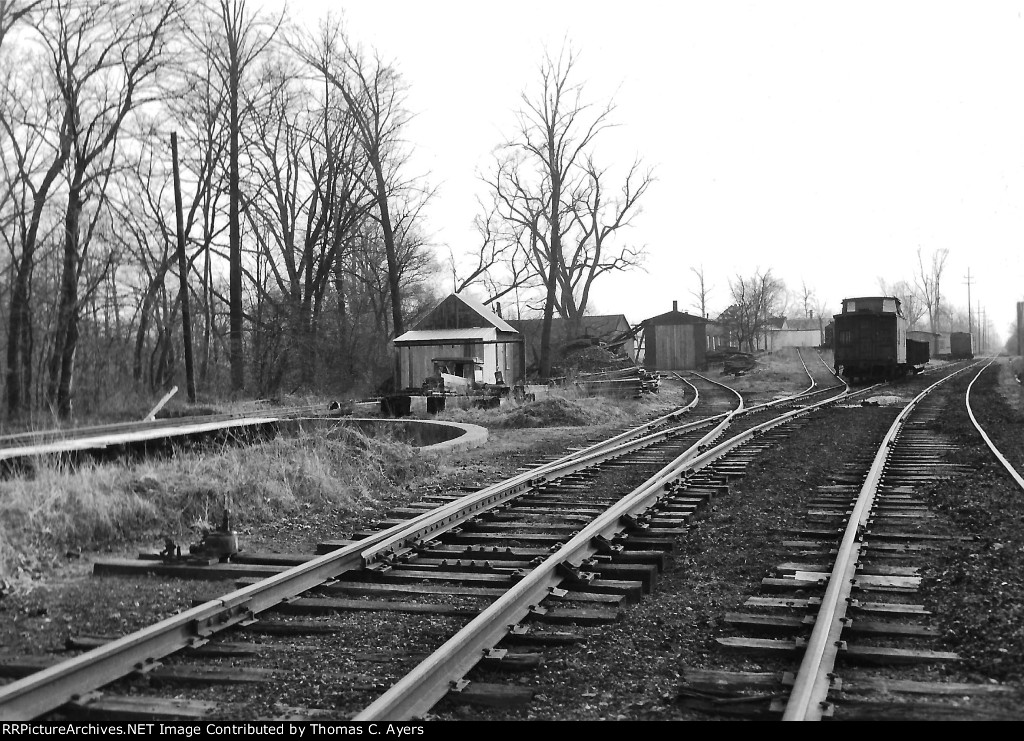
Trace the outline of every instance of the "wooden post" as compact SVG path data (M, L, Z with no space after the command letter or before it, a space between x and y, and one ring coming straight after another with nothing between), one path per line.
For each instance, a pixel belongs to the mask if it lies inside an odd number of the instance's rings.
M182 202L179 174L178 161L177 139L176 132L172 132L171 137L173 168L173 177L176 217L177 239L177 251L180 289L179 298L181 305L187 393L189 403L194 404L196 400L196 394L193 364L191 324L187 280L188 266L185 251L185 243Z
M155 416L158 412L177 391L179 387L174 386L154 407L146 416L143 421L151 421L155 419Z

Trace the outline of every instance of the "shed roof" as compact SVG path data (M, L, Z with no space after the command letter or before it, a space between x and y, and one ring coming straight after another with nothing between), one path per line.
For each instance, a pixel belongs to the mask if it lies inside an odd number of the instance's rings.
M674 310L662 314L642 321L642 325L681 324L706 324L711 323L709 319Z
M447 344L472 340L494 341L497 337L497 331L493 326L484 328L447 329L435 330L409 330L392 341L397 344Z
M821 325L818 318L813 317L801 318L787 319L785 323L785 329L792 330L807 331L812 330L817 331L821 331Z

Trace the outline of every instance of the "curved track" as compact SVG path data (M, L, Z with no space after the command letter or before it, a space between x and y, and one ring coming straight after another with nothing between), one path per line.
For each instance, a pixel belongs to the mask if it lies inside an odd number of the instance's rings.
M161 660L183 649L197 650L228 629L251 626L272 608L293 605L313 589L338 583L343 575L393 573L413 563L428 570L444 562L444 549L468 530L489 518L509 516L509 507L527 496L542 497L554 489L562 500L556 505L547 502L545 518L566 507L565 492L573 492L591 470L629 464L657 472L642 484L579 522L583 511L576 502L573 523L558 529L541 522L541 534L533 528L533 542L544 542L544 524L551 528L547 540L561 547L545 560L527 554L497 567L477 561L455 564L454 572L498 572L513 587L482 613L479 623L489 622L482 616L500 614L498 633L467 641L465 631L452 640L468 645L481 641L495 644L515 621L510 622L512 613L533 610L543 595L557 595L561 583L593 585L595 573L651 573L650 563L644 568L629 567L631 557L622 544L630 539L642 543L644 537L680 535L685 516L717 485L707 473L702 479L711 482L703 493L698 472L711 466L735 440L708 448L727 426L743 426L748 438L812 408L806 398L823 392L811 391L744 411L741 397L704 378L704 394L693 393L711 412L706 418L684 425L673 424L689 409L682 409L575 453L534 467L506 481L446 502L149 627L98 646L78 657L33 673L0 689L0 717L3 719L34 718L61 708L102 706L90 693L123 677L158 665ZM480 659L479 646L455 652L466 658L444 661L458 675ZM437 699L438 686L446 691L452 679L432 680L436 688L420 696L413 707L424 708ZM696 495L677 494L675 503L666 497L684 475ZM182 564L151 561L142 567L153 572L171 573ZM724 395L733 395L733 410L718 413ZM629 583L620 587L626 597L637 590ZM758 415L772 414L774 422L758 422ZM776 412L776 408L787 404L797 406L790 411ZM681 500L683 516L672 510ZM211 571L230 565L209 564Z

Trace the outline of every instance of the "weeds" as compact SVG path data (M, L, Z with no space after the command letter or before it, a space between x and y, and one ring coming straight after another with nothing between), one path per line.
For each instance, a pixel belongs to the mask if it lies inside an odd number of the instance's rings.
M72 468L48 459L35 462L32 476L13 477L0 483L0 577L13 574L19 567L33 570L67 549L104 549L165 537L180 539L218 524L226 507L233 522L256 523L272 520L300 509L356 514L375 506L398 489L433 473L437 464L413 453L410 446L384 438L370 438L341 425L243 446L227 444L206 453L184 452L163 460L149 460L138 463L94 463Z

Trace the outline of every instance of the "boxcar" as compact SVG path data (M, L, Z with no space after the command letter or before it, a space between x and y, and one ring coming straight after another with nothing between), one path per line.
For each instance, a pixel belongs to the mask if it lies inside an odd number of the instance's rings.
M916 370L930 361L930 342L908 338L907 341L907 364L911 369Z
M901 302L895 296L843 298L841 313L834 315L833 347L835 371L851 381L892 380L901 377L927 362L927 342L923 350L926 358L921 362L922 348L916 342L911 350L912 356L908 359L908 323L901 310Z
M950 335L950 357L953 359L969 359L974 357L973 351L972 334L965 332L952 332Z

